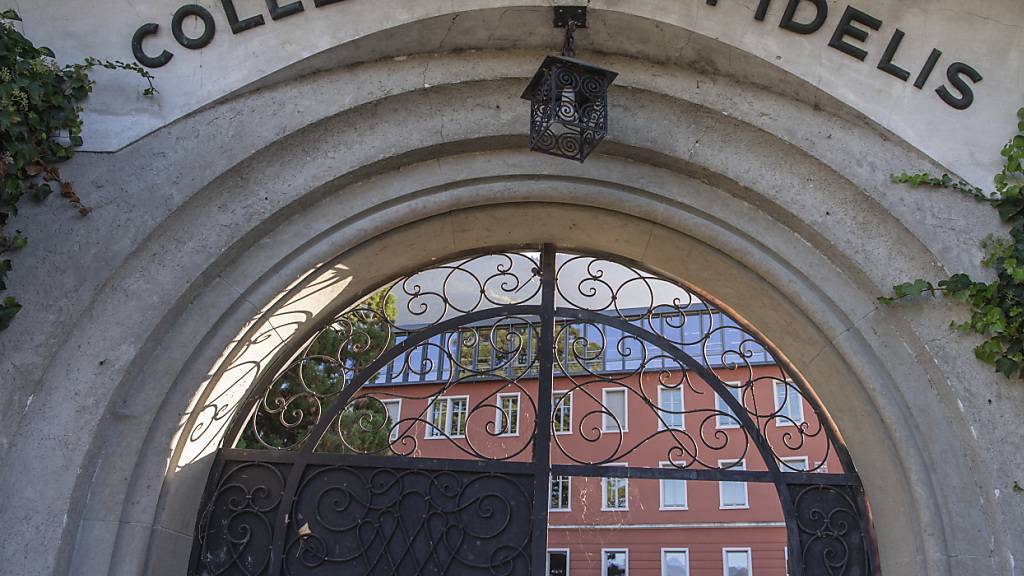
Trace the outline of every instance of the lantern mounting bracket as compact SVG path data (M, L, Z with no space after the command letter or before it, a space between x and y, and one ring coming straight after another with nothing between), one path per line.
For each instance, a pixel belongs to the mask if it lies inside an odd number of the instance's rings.
M587 6L554 6L554 18L553 23L555 28L567 28L570 22L574 22L576 28L587 28Z

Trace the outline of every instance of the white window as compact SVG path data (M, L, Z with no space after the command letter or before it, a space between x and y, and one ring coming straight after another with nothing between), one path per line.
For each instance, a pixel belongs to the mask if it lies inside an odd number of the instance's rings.
M602 549L601 554L602 561L601 576L628 576L628 550L624 549Z
M558 512L571 510L571 476L552 475L550 486L550 499L549 510Z
M609 478L607 477L602 479L603 496L602 505L602 510L609 511L624 510L628 509L628 478ZM609 464L609 466L628 466L625 463Z
M661 552L661 576L689 576L688 549L669 549L663 548Z
M752 576L751 548L725 548L723 552L724 576Z
M731 407L726 402L724 398L716 395L716 409L725 415L717 415L717 428L721 429L728 428L736 428L740 426L739 421ZM727 391L743 406L742 394L743 390L741 382L727 382Z
M747 482L719 481L720 497L720 508L725 509L741 509L749 507L748 501ZM745 460L725 460L718 463L720 468L724 470L746 470Z
M802 397L795 385L789 382L776 380L774 384L775 411L777 415L775 422L777 426L792 426L804 423L804 414Z
M808 470L808 457L789 457L787 458L781 458L782 465L779 468L784 472L803 472Z
M401 418L401 399L390 399L388 400L383 400L382 403L386 410L389 420L388 424L390 432L389 437L390 441L393 441L397 439L399 434L399 422Z
M681 386L672 388L659 386L659 404L660 412L659 429L684 429L684 415L683 394Z
M627 413L627 397L625 388L615 388L602 390L603 418L603 431L608 432L624 432L628 430Z
M495 434L507 436L516 436L519 432L519 405L520 397L519 393L510 393L497 395L497 406L495 424Z
M664 479L660 479L660 509L665 510L683 510L687 509L687 485L686 480ZM677 469L677 467L668 462L660 462L660 468Z
M560 392L556 391L553 395L553 430L555 434L572 434L572 392Z
M426 438L457 437L465 436L468 411L468 395L460 397L442 397L433 399L429 406L427 418L428 422L426 434Z
M569 576L569 549L549 549L547 552L547 576Z

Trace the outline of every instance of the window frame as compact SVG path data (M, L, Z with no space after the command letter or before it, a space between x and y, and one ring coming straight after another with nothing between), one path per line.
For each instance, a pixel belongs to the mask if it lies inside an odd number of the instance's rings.
M688 510L688 485L686 479L659 479L659 511L683 511ZM665 506L665 482L682 482L684 504L681 506ZM678 468L668 461L661 461L658 468ZM681 548L677 550L685 550Z
M691 575L689 559L690 561L689 548L682 548L675 547L671 548L661 548L660 561L660 572L661 576L667 576L666 573L665 557L667 553L684 553L686 559L685 563L686 567L686 576L690 576Z
M776 417L774 420L776 427L798 427L806 422L803 398L795 384L789 380L779 380L773 380L773 405L775 409L775 413L783 418ZM779 399L777 390L780 385L785 386L787 390L792 389L791 391L787 391L786 399L790 399L792 395L796 395L796 406L798 407L799 417L794 418L782 411L783 407L779 405ZM790 422L791 419L795 424Z
M601 576L608 576L607 570L606 555L609 552L620 552L624 553L625 559L624 568L625 566L625 572L624 576L629 576L629 548L601 548L601 555L600 559L601 565Z
M602 496L601 507L601 512L616 512L629 511L629 479L617 477L601 477L601 492ZM618 508L614 508L608 507L608 480L624 481L624 507ZM628 467L628 463L622 462L605 464L603 466Z
M658 427L659 431L666 430L685 430L685 396L682 385L673 387L658 385L658 406L659 412ZM674 411L667 413L667 417L662 405L662 391L678 392L680 397L680 405L679 414ZM681 419L679 427L671 426L667 426L664 421L677 416Z
M804 467L802 470L787 466L782 466L782 473L804 473L809 471L810 461L808 456L795 456L793 457L779 457L780 462L787 464L798 461L802 461Z
M397 413L398 417L392 424L392 428L389 432L389 442L393 442L397 440L399 436L399 423L401 420L402 398L391 398L379 400L384 407L389 418L391 418L391 413L387 409L388 404L397 404Z
M741 481L731 481L719 480L719 510L742 510L750 508L750 503L748 483ZM743 486L744 498L744 505L725 505L723 495L722 484L734 484ZM737 460L733 459L718 460L718 465L720 469L737 470L746 470L746 459L741 459ZM728 468L724 467L728 464Z
M730 418L724 425L722 421L723 416L720 414L716 416L716 429L722 430L725 429L737 429L742 427L737 414L733 414L733 418ZM745 410L745 405L743 399L743 381L724 381L730 394L734 391L738 393L738 397L734 396ZM733 412L727 405L719 407L719 401L724 403L724 399L717 393L715 394L716 404L716 410L723 412Z
M608 428L609 421L614 427L615 419L609 417L608 413L602 414L602 432L611 433L624 433L628 432L629 409L628 404L628 388L624 387L609 387L602 389L602 398L601 402L603 407L610 412L609 406L607 402L607 396L609 392L621 392L623 395L623 421L619 423L622 428Z
M723 569L723 576L729 576L728 554L731 552L741 552L746 554L748 576L753 576L753 570L752 549L749 547L725 547L722 549Z
M571 570L571 550L568 548L548 548L546 551L546 555L545 576L550 576L550 554L553 552L565 554L566 562L566 572L565 576L570 576Z
M454 401L464 399L466 402L467 423L468 422L469 406L470 399L469 395L454 395L452 396L439 396L431 398L428 402L427 414L424 438L429 440L440 439L449 439L466 438L465 429L461 434L455 435L451 434L453 420L452 413L452 406ZM446 402L446 417L444 423L444 429L439 431L438 435L433 435L431 431L437 431L438 429L433 423L435 406L437 401L442 401Z
M571 512L572 508L571 504L572 500L571 493L572 495L572 476L562 475L550 475L549 480L548 512ZM555 478L564 478L568 478L568 484L566 491L568 495L567 499L567 507L563 508L552 508L551 503L552 489Z
M516 407L515 412L514 432L505 432L494 435L497 437L519 437L521 420L520 416L521 410L521 394L518 392L512 392L508 393L497 393L496 398L495 432L498 432L497 424L502 421L504 416L504 411L502 407L502 400L506 398L515 398L515 403Z
M552 433L556 435L571 435L573 432L573 390L552 390L553 399L552 403L553 408L552 417ZM568 418L568 430L564 431L560 431L556 430L554 425L555 419L555 410L556 410L566 407L567 406L569 415ZM554 398L560 394L566 396L569 400L568 404L555 402Z

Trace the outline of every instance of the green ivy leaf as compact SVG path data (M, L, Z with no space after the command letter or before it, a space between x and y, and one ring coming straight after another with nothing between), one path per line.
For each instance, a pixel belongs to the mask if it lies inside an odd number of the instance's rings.
M987 340L975 348L975 356L980 360L988 364L994 364L997 358L1002 350L1002 346L995 340Z
M11 261L9 259L0 261L0 291L6 290L6 284L5 279L7 275L12 269Z
M12 297L5 297L0 305L0 331L2 331L9 327L11 322L21 309L23 307Z
M59 66L55 63L55 53L47 47L37 47L9 23L21 19L15 10L1 10L0 17L4 22L0 29L0 252L23 248L28 241L23 234L8 234L5 229L11 217L17 214L18 204L26 197L40 201L57 190L83 215L89 212L68 182L61 178L57 164L71 159L76 148L82 145L82 102L94 87L88 72L95 66L133 72L146 80L149 87L143 93L155 94L152 75L138 64L87 58L83 63ZM7 297L0 308L0 330L4 330L21 307L13 297ZM10 261L3 261L0 265L0 291L6 291L5 279L10 269Z
M995 365L997 371L1001 373L1008 378L1018 371L1020 367L1020 362L1011 359L1006 357L1001 357L996 359Z
M901 284L894 287L894 293L896 298L920 297L925 291L934 292L934 288L931 283L922 279L918 279L914 281Z
M1024 106L1017 113L1019 133L1011 138L1000 152L1005 161L1002 169L994 177L995 193L989 196L980 189L946 174L935 176L925 173L892 175L892 181L913 186L928 186L955 190L990 204L1009 228L1009 235L990 236L982 242L983 258L980 264L995 272L996 279L990 282L977 282L965 274L955 274L936 283L937 289L928 281L921 279L894 286L892 296L882 296L879 301L888 304L900 299L941 292L970 306L970 315L966 321L950 321L950 329L986 336L986 340L974 349L975 356L980 360L994 366L998 372L1008 377L1024 378L1024 172Z

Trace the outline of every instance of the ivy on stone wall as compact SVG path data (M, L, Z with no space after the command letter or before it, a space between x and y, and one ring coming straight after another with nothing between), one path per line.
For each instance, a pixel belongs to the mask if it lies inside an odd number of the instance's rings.
M133 71L149 82L144 94L155 94L151 75L137 64L88 58L81 63L61 66L57 64L54 53L46 47L37 47L17 31L13 23L21 18L12 10L2 10L0 14L0 258L6 253L24 248L29 240L21 231L10 232L7 227L10 218L17 214L18 205L25 197L39 201L58 191L83 217L91 211L76 194L71 183L62 178L58 165L72 157L75 148L82 144L80 114L83 102L94 87L88 73L95 67ZM22 307L13 296L5 296L0 302L0 331L7 328ZM12 267L10 259L0 259L0 294L6 291L6 278Z
M900 299L942 293L970 305L970 316L966 321L952 322L951 326L961 332L981 335L986 339L973 350L977 358L991 365L1007 377L1024 378L1024 107L1017 112L1018 132L1001 151L1005 163L994 179L995 191L991 194L948 175L937 177L927 174L902 174L893 176L893 182L955 190L992 206L1009 228L1008 234L991 234L982 243L984 254L982 265L994 272L995 279L989 282L978 281L963 273L955 274L934 284L922 278L895 286L893 296L880 298L881 302L889 304Z

